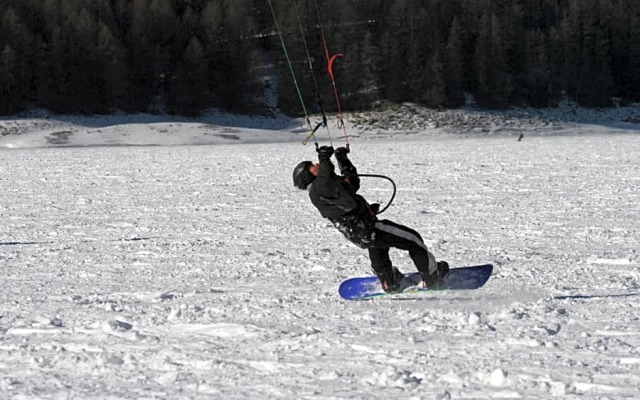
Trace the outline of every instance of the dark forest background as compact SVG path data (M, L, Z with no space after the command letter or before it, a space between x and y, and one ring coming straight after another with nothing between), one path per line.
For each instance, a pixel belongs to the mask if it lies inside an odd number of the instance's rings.
M640 0L318 0L330 53L345 53L335 64L336 80L344 110L368 109L376 101L402 102L409 101L435 108L457 108L471 95L479 106L490 108L517 106L549 107L566 98L588 108L640 101ZM302 112L267 0L0 0L0 114L16 113L38 107L60 113L165 112L192 116L215 106L231 112L253 113L265 111L267 90L277 88L279 109L294 115ZM297 15L301 15L304 32L313 60L313 70L325 100L333 98L313 0L272 0L289 54L306 103L314 104L317 94L307 59Z

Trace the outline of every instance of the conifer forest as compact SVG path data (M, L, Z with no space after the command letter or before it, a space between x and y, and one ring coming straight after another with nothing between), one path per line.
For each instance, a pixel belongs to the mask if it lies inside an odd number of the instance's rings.
M478 106L500 110L514 106L551 107L566 99L586 107L602 107L640 101L640 1L634 0L0 0L0 114L11 114L38 108L69 114L103 114L118 111L196 115L214 107L237 113L260 113L273 106L291 115L301 115L300 101L294 83L298 84L303 102L313 108L317 98L332 99L335 90L328 73L327 55L342 54L332 66L343 110L363 110L381 102L412 102L433 108L458 108L472 97ZM334 111L333 102L327 102L327 111Z

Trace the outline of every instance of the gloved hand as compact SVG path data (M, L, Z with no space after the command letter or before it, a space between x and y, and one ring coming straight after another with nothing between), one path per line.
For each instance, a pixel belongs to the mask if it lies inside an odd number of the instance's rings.
M332 146L321 146L317 151L319 160L329 160L332 155L334 154L334 150Z
M335 155L337 160L339 161L346 160L348 159L347 154L351 151L347 148L343 147L340 147L335 150Z
M370 205L370 209L374 214L378 214L380 208L380 204L378 203L374 203Z

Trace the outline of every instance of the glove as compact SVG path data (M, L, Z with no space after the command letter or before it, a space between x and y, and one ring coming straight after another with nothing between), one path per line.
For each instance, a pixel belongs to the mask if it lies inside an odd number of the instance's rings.
M347 148L343 147L340 147L335 150L335 155L337 160L340 161L346 160L348 159L347 154L351 151Z
M378 203L374 203L370 205L370 209L374 214L378 214L380 208L380 204Z
M322 146L317 150L318 154L318 157L320 161L325 160L329 160L332 155L334 154L334 150L332 146Z

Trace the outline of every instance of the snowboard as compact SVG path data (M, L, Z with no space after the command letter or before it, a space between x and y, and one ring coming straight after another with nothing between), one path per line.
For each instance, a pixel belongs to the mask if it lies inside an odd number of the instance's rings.
M401 288L398 292L390 293L384 292L378 278L374 276L353 277L342 282L339 288L339 293L342 298L349 300L356 300L367 299L384 296L394 296L409 293L421 293L442 290L471 290L480 288L487 282L492 273L493 265L490 264L480 265L455 268L451 268L449 273L439 288L429 289L423 288L422 279L419 272L405 273L401 284Z

